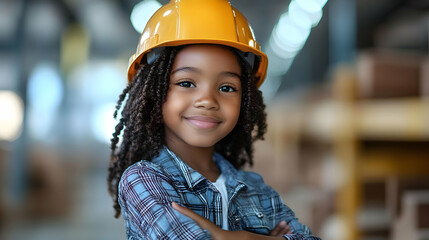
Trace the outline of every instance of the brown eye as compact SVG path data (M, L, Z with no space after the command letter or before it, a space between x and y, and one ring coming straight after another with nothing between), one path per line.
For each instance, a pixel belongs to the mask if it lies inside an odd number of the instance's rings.
M195 87L195 86L192 82L188 81L183 81L176 84L180 86L182 87L187 88Z
M224 92L235 92L238 91L234 88L230 86L221 86L219 89L219 91Z

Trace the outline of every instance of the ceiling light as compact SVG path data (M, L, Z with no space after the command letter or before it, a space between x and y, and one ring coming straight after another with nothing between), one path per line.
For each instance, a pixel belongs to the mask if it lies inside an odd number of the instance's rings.
M135 5L132 11L130 18L131 22L133 26L137 32L142 33L147 23L153 14L162 6L158 1L154 0L145 0Z

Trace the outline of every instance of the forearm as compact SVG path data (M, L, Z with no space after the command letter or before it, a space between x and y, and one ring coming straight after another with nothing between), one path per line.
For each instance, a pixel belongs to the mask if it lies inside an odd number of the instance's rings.
M321 238L311 235L307 235L296 233L298 234L286 234L282 236L283 238L283 240L314 240L322 240Z
M269 236L257 234L245 231L230 231L222 230L222 232L220 233L216 233L216 235L215 239L218 240L229 240L233 239L248 240L285 240L285 238L281 237Z
M261 235L245 231L236 231L234 232L230 232L224 236L226 236L226 237L222 239L236 239L255 240L322 240L319 238L311 235L293 234L287 234L283 236L269 236Z
M174 202L173 201L172 207L179 212L195 221L202 229L206 229L211 235L213 239L218 240L244 239L247 240L308 240L322 240L318 238L311 235L297 234L288 234L281 236L271 236L261 235L245 231L230 231L224 230L220 228L213 223L201 216L186 208L181 206Z
M242 231L246 233L244 234L243 234L245 238L243 239L252 240L285 240L285 238L277 236L269 236L257 234L249 232L244 231ZM242 238L238 238L236 239L240 239Z

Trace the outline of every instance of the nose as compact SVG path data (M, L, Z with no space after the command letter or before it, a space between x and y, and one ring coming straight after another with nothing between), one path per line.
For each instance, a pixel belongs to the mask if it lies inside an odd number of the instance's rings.
M215 110L219 109L219 105L216 94L218 93L210 89L201 89L198 94L194 102L194 107L198 108L202 108L208 110Z

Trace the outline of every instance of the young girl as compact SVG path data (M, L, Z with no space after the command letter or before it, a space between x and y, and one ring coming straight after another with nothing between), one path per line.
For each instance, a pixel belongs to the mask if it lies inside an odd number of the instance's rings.
M128 239L306 239L316 239L307 227L298 222L293 213L282 201L275 191L263 183L262 178L257 174L240 170L243 165L252 163L252 142L262 138L266 130L264 106L261 93L258 88L264 79L267 65L266 55L262 53L244 16L229 4L228 0L173 0L154 14L143 32L136 54L131 58L129 70L129 84L120 95L115 116L122 107L121 117L112 138L112 159L109 169L108 183L113 199L117 217L123 211Z

